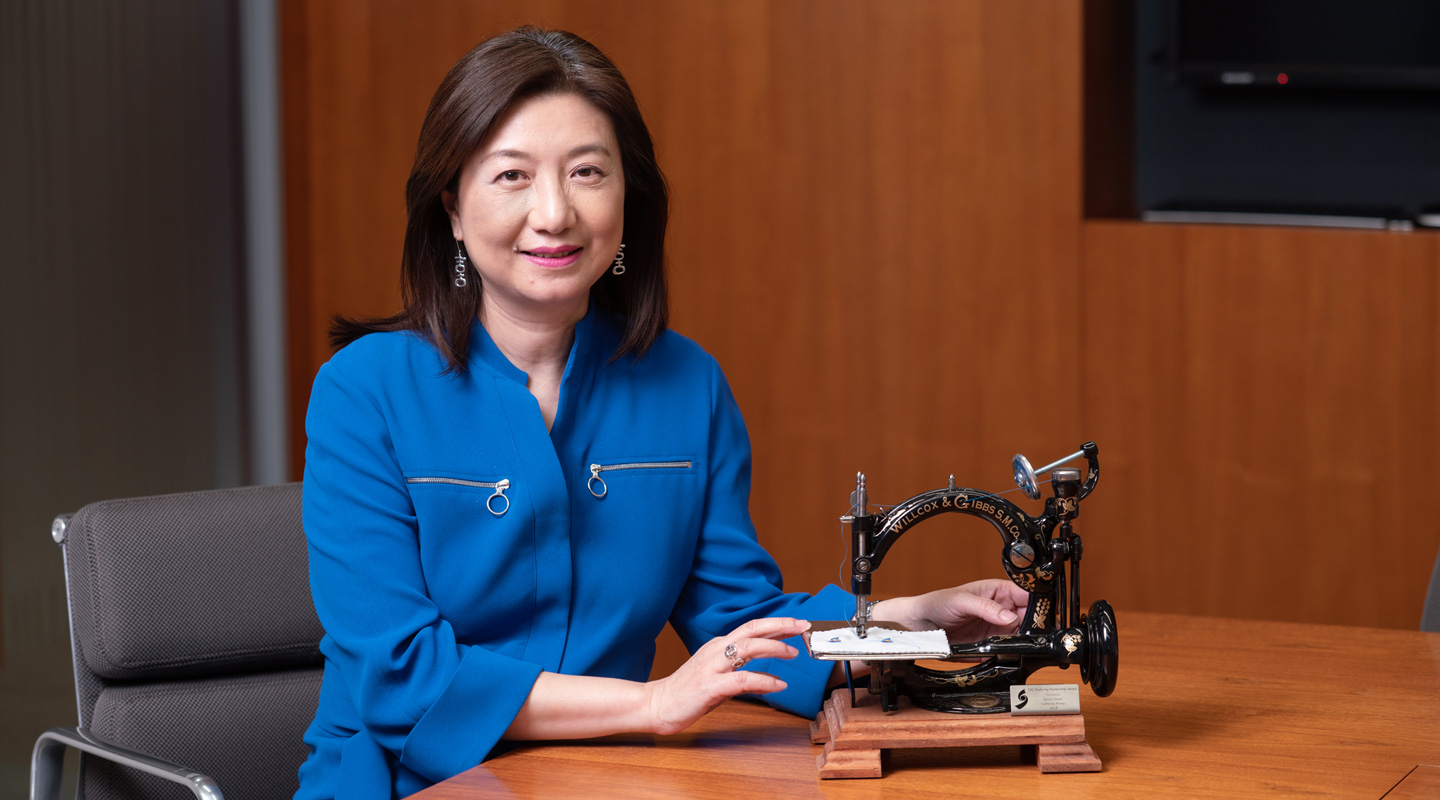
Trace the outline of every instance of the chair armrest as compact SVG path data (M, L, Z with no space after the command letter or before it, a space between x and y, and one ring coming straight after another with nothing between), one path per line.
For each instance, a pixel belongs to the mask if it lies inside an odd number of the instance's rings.
M223 800L223 794L211 778L193 770L100 740L86 728L70 727L57 727L42 733L37 740L32 755L30 793L30 800L59 800L64 751L67 746L84 752L188 787L198 800Z

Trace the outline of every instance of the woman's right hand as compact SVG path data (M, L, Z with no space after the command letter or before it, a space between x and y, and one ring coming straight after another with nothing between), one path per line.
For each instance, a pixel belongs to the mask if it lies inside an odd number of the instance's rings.
M660 734L672 734L683 730L727 699L742 694L764 694L784 690L788 685L778 678L761 672L740 670L726 653L727 647L734 646L735 657L746 662L760 658L794 658L798 653L797 649L780 640L800 634L809 629L809 621L790 618L762 618L745 623L729 635L713 639L701 647L673 674L647 684L651 730Z

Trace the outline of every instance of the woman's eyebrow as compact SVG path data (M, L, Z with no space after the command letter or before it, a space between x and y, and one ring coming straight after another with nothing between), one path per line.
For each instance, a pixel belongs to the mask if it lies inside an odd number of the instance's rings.
M607 156L611 155L610 151L601 144L596 143L579 146L571 150L567 155L572 158L580 155L593 153Z
M498 158L505 158L526 159L531 158L529 154L522 151L506 149L489 152L485 155L481 162L492 160Z
M576 146L567 153L567 158L572 158L580 155L594 153L606 156L612 155L604 145L597 143ZM530 159L531 155L523 151L508 149L503 149L487 153L482 160L483 162L499 158Z

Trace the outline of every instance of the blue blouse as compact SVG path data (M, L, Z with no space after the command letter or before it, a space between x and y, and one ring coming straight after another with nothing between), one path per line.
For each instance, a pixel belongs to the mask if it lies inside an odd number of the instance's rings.
M691 651L753 618L771 616L834 620L848 615L853 598L833 585L814 595L784 593L778 567L758 542L749 514L750 448L743 420L717 363L691 340L666 331L644 358L610 359L621 337L621 319L593 308L577 327L552 428L548 432L524 373L511 364L477 323L466 373L447 375L436 348L412 333L371 334L349 345L322 367L314 384L308 415L303 511L315 605L324 629L325 674L316 718L304 737L312 752L300 771L300 798L404 796L481 763L495 748L542 671L646 681L652 665L655 639L668 619ZM796 638L801 655L794 660L760 660L747 667L776 674L790 686L767 698L773 705L808 717L817 713L832 664L810 660Z

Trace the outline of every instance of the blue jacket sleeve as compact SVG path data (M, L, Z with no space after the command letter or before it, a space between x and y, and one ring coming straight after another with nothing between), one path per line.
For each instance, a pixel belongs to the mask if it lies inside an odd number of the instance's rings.
M702 529L690 575L670 621L691 652L713 637L725 635L749 619L782 615L817 620L842 619L853 606L853 596L831 584L815 595L784 592L781 573L770 554L760 545L749 512L751 453L748 434L736 402L718 365L713 365L710 390L712 400L707 485ZM795 659L759 659L746 667L778 676L789 685L786 690L763 697L773 706L808 717L817 715L835 662L811 660L799 636L787 640L801 652Z
M477 765L497 743L518 712L540 672L540 667L457 641L454 631L428 596L420 559L418 526L380 402L332 362L321 369L314 385L306 425L308 440L303 492L303 522L309 545L311 583L316 610L327 634L321 646L333 670L339 673L353 707L370 736L409 769L437 782Z

